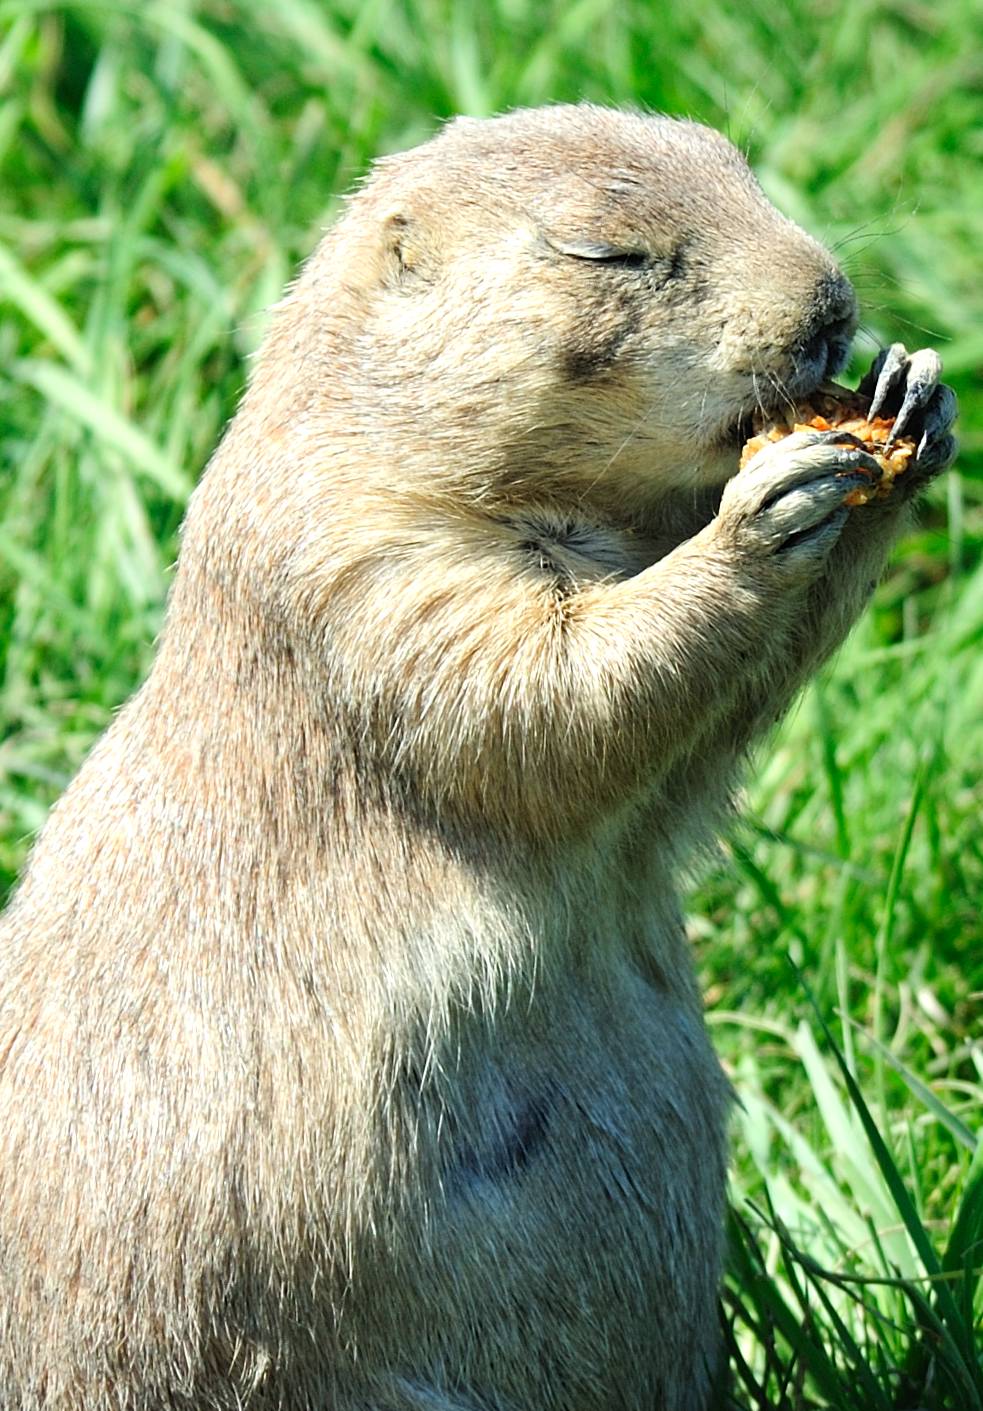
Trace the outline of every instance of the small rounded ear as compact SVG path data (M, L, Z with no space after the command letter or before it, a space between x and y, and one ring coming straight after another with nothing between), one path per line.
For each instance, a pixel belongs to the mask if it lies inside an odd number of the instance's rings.
M383 238L387 271L387 282L399 286L408 286L420 280L427 282L432 278L435 263L432 250L428 246L418 222L401 210L388 215L384 223Z

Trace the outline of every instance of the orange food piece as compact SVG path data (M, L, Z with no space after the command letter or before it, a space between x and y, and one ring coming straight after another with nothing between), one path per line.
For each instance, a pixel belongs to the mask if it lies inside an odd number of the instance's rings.
M890 495L895 479L906 470L916 451L915 441L905 437L888 444L893 421L879 416L869 419L866 414L870 402L858 393L830 384L794 410L794 420L786 422L757 420L756 433L744 444L739 465L740 470L764 447L796 432L813 431L839 431L857 438L880 467L880 478L851 492L843 502L849 506L862 505L873 499L883 499Z

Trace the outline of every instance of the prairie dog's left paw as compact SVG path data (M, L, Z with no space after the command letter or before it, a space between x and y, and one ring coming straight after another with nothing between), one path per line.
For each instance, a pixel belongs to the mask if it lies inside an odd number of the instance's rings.
M903 344L897 343L880 352L858 390L872 398L868 416L895 416L890 440L906 435L918 443L913 471L897 484L904 494L915 492L951 463L956 453L956 442L950 432L959 407L952 388L940 382L943 361L933 349L923 349L909 354Z
M766 561L799 577L804 572L818 573L838 539L849 515L849 496L881 475L878 464L853 437L837 432L804 431L767 444L725 485L714 530L749 560Z

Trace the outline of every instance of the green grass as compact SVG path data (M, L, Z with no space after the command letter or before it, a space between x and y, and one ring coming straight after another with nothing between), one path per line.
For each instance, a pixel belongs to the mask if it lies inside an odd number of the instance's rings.
M0 888L8 888L48 807L150 660L185 498L235 405L267 308L371 156L424 139L442 115L577 98L644 105L708 120L746 146L772 199L837 249L865 304L856 372L882 341L938 345L963 406L959 468L931 491L918 528L900 545L871 612L757 762L744 819L692 899L692 923L715 1040L736 1085L733 1257L724 1307L733 1348L731 1403L743 1407L983 1408L979 1270L983 1232L983 952L980 784L983 749L983 293L978 254L983 218L983 10L979 2L710 0L691 13L682 4L434 0L80 0L74 4L0 0Z

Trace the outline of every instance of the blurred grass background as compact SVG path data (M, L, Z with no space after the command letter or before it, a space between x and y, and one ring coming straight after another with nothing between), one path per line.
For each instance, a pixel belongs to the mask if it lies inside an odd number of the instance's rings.
M737 1086L735 1197L773 1205L773 1228L756 1225L769 1287L796 1301L785 1238L829 1271L921 1278L926 1263L806 1001L808 986L861 1082L923 1227L941 1249L973 1184L968 1172L983 1107L983 796L983 277L983 8L980 1L709 0L695 7L624 0L275 0L0 0L0 891L10 886L34 832L96 735L146 670L159 624L184 501L235 406L269 306L371 157L424 140L444 115L582 98L690 115L719 127L745 148L774 202L836 249L864 304L854 375L886 341L938 346L962 404L960 462L931 492L862 625L762 754L751 781L746 814L692 897L691 918L715 1039ZM932 1321L907 1292L877 1287L874 1313L849 1293L836 1305L855 1331L857 1355L888 1390L877 1400L829 1318L823 1326L844 1376L840 1402L789 1331L754 1322L752 1273L743 1265L730 1306L753 1366L741 1383L749 1405L983 1406L949 1385L913 1348ZM980 1316L976 1281L969 1292L969 1323Z

